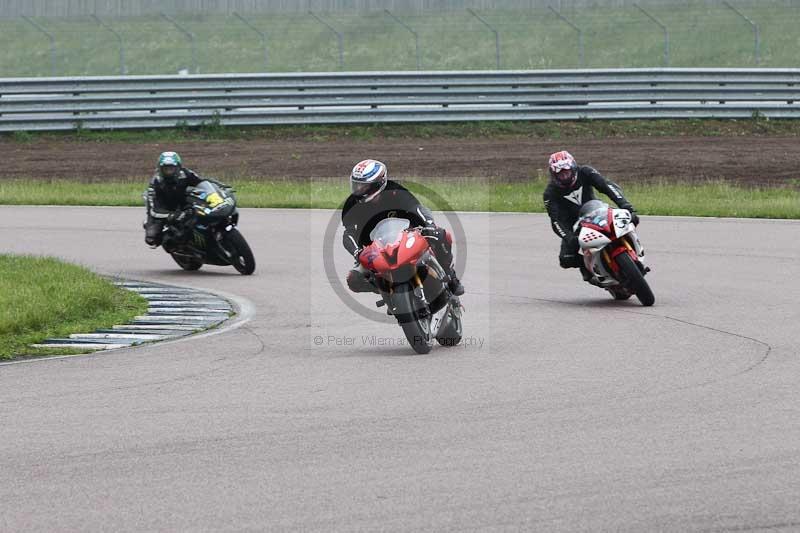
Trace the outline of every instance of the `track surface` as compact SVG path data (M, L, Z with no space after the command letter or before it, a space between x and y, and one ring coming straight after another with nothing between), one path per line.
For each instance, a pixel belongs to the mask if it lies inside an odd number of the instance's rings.
M603 291L579 282L579 273L557 268L557 241L542 215L461 215L468 239L464 332L470 345L415 356L404 346L370 346L361 336L400 339L399 327L366 320L342 305L326 281L320 249L330 211L243 210L242 226L260 265L250 278L217 267L191 274L179 272L164 253L143 247L140 209L0 207L0 248L5 251L55 254L106 273L219 290L245 297L255 304L257 316L241 329L186 342L73 358L0 366L0 502L0 530L430 530L672 530L800 530L800 341L798 289L800 250L788 247L800 229L798 222L645 218L640 231L653 271L649 278L658 300L653 308L611 301ZM335 261L342 276L349 263L337 241Z

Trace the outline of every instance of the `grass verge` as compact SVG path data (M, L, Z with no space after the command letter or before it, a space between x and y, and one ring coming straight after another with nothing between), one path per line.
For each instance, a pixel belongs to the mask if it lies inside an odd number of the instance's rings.
M67 336L71 333L84 333L126 322L147 310L147 301L133 292L118 288L106 280L84 268L47 257L17 256L2 254L0 258L0 360L12 358L19 355L47 355L55 353L69 353L64 350L33 349L29 345L51 337Z
M695 184L670 183L666 181L658 183L638 184L623 184L626 195L643 215L672 215L763 218L800 219L800 192L795 188L744 188L721 182L707 182ZM427 205L436 210L533 212L543 212L542 195L546 180L539 178L528 181L506 183L487 180L453 180L423 179L402 181ZM64 180L60 181L12 180L0 182L0 204L15 205L56 205L143 206L141 194L147 184L141 182L85 183ZM339 208L349 192L345 180L310 180L303 182L283 180L268 181L238 180L229 180L236 188L240 207L325 208Z

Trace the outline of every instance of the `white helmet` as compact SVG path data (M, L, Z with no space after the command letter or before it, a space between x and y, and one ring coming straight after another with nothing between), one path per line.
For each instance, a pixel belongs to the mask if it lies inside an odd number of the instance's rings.
M368 202L375 198L386 186L388 177L386 165L376 160L368 159L360 162L354 166L350 176L351 192L361 202Z

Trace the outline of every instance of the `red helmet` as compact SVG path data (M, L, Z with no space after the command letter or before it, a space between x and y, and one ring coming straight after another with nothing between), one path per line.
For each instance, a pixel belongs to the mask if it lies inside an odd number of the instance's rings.
M573 156L568 151L559 151L549 156L548 167L551 181L559 187L567 189L573 186L577 180L577 164Z

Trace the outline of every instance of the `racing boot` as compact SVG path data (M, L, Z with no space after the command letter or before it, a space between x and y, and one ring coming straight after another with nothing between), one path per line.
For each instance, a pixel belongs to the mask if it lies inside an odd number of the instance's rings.
M583 281L588 282L592 279L592 275L584 265L580 265L580 269L583 279Z
M455 273L455 269L451 267L449 270L449 277L448 286L451 292L456 296L462 296L465 291L463 286Z
M595 286L602 287L602 286L599 282L595 280L591 272L582 265L579 267L584 281Z

